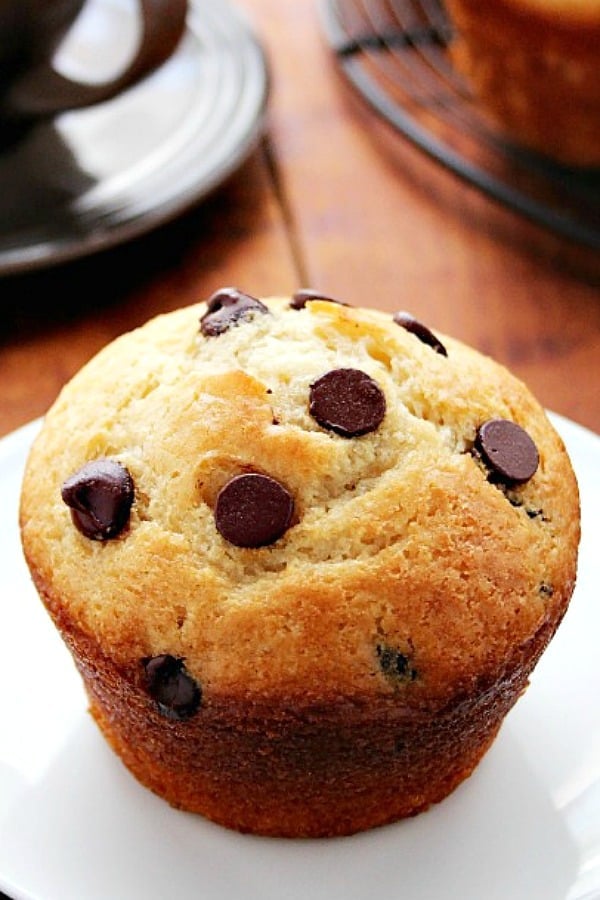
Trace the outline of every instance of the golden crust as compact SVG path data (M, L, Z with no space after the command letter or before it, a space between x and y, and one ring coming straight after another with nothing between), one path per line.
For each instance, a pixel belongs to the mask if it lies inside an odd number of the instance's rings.
M582 167L600 167L600 5L596 0L579 0L571 3L564 0L497 0L483 4L476 0L448 0L448 7L459 34L451 50L457 69L465 74L482 106L515 141L567 165Z
M548 621L526 649L512 661L511 675L488 684L484 679L446 706L407 710L395 696L337 696L324 699L299 698L286 703L249 702L247 698L211 695L198 716L184 723L164 719L146 699L137 668L122 670L103 654L95 641L72 626L61 610L54 619L72 653L87 688L91 712L107 740L140 782L178 808L199 813L224 826L245 832L284 837L325 837L346 835L418 814L445 797L469 776L494 739L503 719L527 685L527 678L558 623ZM38 585L50 609L55 608Z
M493 362L445 336L446 359L380 313L314 301L298 312L274 298L265 301L271 311L212 339L198 333L202 303L159 318L108 346L71 381L51 411L29 457L22 493L21 520L24 551L40 594L73 653L90 695L92 712L109 740L138 778L173 803L242 830L284 835L347 833L414 813L443 797L470 772L492 739L565 611L574 585L579 528L577 486L564 446L526 387ZM289 530L272 546L248 550L226 543L214 526L215 495L227 479L251 466L284 483L295 499L295 517ZM130 524L119 538L103 543L87 540L74 527L59 494L62 482L87 461L107 454L129 467L137 491ZM308 385L324 372L337 367L358 367L375 379L386 395L387 415L377 431L352 440L322 429L307 413ZM540 467L529 482L508 492L489 482L471 450L478 425L495 416L513 419L529 432L540 452ZM163 654L185 659L186 670L203 688L199 714L182 723L163 718L145 690L141 659ZM410 661L410 677L402 678L382 665L382 654L400 652Z

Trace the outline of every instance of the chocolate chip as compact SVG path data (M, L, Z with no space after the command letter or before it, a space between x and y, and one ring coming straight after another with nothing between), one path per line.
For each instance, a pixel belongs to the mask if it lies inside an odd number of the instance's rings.
M540 595L548 597L548 598L553 596L554 590L553 586L547 582L542 582L539 587L539 591Z
M308 302L311 302L316 300L321 301L328 302L344 306L349 306L350 304L333 298L312 289L303 289L296 291L289 305L292 309L299 310L304 308Z
M526 507L525 511L527 515L530 519L542 518L542 521L546 521L544 514L543 508L533 507Z
M207 301L207 311L200 319L200 330L206 336L218 336L243 320L251 318L255 314L269 314L268 308L259 300L234 288L230 287L215 292Z
M215 506L215 520L216 528L225 539L236 546L248 548L256 548L274 543L283 535L290 525L294 509L294 502L291 495L284 486L269 476L254 472L238 475L225 484L218 494Z
M539 455L535 444L526 431L513 421L502 419L490 419L478 428L475 443L475 449L480 454L483 461L502 482L510 484L520 484L530 479L536 471L539 464Z
M383 420L386 410L386 402L384 393L375 381L366 373L356 369L345 368L328 371L311 385L309 410L311 415L320 425L345 437L353 437L363 435L377 429Z
M412 681L416 679L417 673L411 664L408 656L396 649L379 643L376 648L377 655L379 659L379 664L383 674L395 680L406 681Z
M134 497L134 485L129 471L117 461L105 458L101 458L87 463L63 483L61 493L63 501L70 507L73 522L79 531L89 539L103 541L116 537L126 527Z
M415 336L422 342L429 346L442 356L447 356L447 350L440 340L423 324L406 311L398 311L393 316L393 321Z
M182 720L189 718L197 711L200 705L202 696L200 687L185 669L183 659L179 659L169 654L165 654L141 660L145 670L148 693L155 701L161 714L171 719Z

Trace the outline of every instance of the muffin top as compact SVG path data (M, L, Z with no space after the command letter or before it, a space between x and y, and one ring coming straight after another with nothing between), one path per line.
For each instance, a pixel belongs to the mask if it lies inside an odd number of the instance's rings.
M538 633L563 615L574 584L579 527L577 485L563 444L529 390L500 365L409 316L347 306L314 293L260 300L227 288L206 302L163 315L108 345L71 380L49 412L28 460L22 491L21 522L24 551L37 586L54 617L92 637L123 671L184 670L204 698L290 699L314 704L335 698L401 697L408 708L440 707L490 680L507 676Z

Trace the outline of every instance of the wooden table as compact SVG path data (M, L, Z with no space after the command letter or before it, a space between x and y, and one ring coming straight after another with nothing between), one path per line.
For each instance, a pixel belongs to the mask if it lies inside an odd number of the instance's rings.
M2 313L0 320L0 435L45 412L66 380L106 342L157 313L205 298L218 287L233 284L255 295L283 293L308 285L355 304L408 309L432 327L463 339L505 363L528 383L544 405L600 432L600 390L597 377L600 354L600 266L597 259L524 222L459 182L383 126L349 91L338 74L321 32L316 4L310 1L241 0L267 50L273 80L267 136L242 170L206 202L177 221L130 244L75 263L1 281Z

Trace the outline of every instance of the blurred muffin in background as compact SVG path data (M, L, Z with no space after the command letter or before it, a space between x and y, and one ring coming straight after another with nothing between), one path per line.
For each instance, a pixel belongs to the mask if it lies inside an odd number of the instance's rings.
M483 109L489 112L511 140L565 165L591 168L600 167L600 0L487 0L445 0L456 34L451 50L454 66L466 77Z

